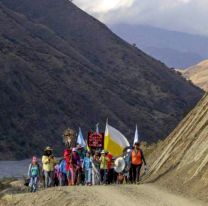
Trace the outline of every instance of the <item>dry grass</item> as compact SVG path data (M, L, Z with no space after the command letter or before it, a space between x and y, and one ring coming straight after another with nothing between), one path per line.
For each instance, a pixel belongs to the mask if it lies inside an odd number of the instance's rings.
M202 199L208 202L207 192L208 184L208 143L207 145L208 138L207 134L208 128L208 93L198 104L187 116L170 135L156 150L155 153L161 154L159 156L155 156L155 160L150 169L149 177L148 175L147 180L153 182L157 181L163 185L165 185L172 190L181 192L187 195L197 197Z
M182 73L186 78L191 80L193 83L206 91L208 91L208 60L204 60L206 61L201 62L198 64L189 68Z

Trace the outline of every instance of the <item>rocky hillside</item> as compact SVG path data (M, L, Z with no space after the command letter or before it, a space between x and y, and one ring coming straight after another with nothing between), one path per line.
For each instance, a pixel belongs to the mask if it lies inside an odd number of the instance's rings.
M61 136L64 129L68 127L77 128L81 126L85 133L98 122L104 123L108 116L109 121L130 138L133 136L133 129L137 122L143 139L150 142L166 137L188 111L193 107L203 94L201 90L188 83L181 77L165 67L165 65L155 60L136 48L130 45L113 34L107 27L79 9L67 0L0 0L0 113L0 158L3 159L28 157L35 153L40 154L44 146L52 145L56 152L60 152L62 147Z
M193 83L201 88L206 91L208 91L208 60L204 60L198 64L191 67L185 70L183 70L181 71L185 78L192 81Z
M161 154L151 167L148 181L157 181L167 186L175 191L185 192L186 194L196 198L196 197L201 198L208 201L207 193L208 185L208 143L207 145L208 138L207 134L208 128L208 95L207 93L197 105L170 135L159 148L155 152L161 153Z

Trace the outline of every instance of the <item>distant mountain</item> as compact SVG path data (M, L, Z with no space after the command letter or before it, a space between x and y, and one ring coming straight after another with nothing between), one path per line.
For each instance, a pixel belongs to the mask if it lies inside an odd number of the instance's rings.
M188 68L185 70L181 71L184 77L191 81L196 85L203 89L203 90L208 91L208 60L204 60L198 64Z
M208 58L208 37L179 32L173 31L147 26L141 25L136 25L120 24L116 25L110 25L111 30L121 37L126 40L131 44L135 43L137 46L148 54L165 63L167 66L177 68L186 68L199 62L204 59Z
M0 159L23 158L28 157L34 154L40 155L46 145L52 145L59 156L63 148L62 141L62 134L64 129L71 127L75 129L81 126L85 134L95 123L100 122L103 130L106 118L109 117L109 122L120 130L132 141L135 124L137 123L143 140L153 142L166 137L170 132L203 95L202 91L186 81L172 70L116 36L104 25L81 10L67 0L0 0L0 100Z
M203 199L207 201L207 192L206 188L208 187L208 145L208 137L207 133L208 129L208 93L202 99L190 113L181 122L178 126L170 135L154 152L160 154L152 165L149 172L150 177L149 177L148 181L153 182L157 181L157 183L167 186L169 189L183 193L192 197Z
M160 48L148 47L143 50L148 54L159 60L160 60L170 67L179 68L186 68L188 64L189 65L192 65L192 63L201 61L203 58L197 54L189 52L178 51L178 50L167 48Z

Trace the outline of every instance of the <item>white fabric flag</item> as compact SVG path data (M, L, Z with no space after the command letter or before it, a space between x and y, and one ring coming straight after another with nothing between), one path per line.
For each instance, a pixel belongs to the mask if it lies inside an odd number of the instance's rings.
M77 144L82 145L80 146L86 147L86 143L83 137L83 135L81 129L82 128L79 128L79 132L77 140Z
M96 126L96 133L99 134L99 123L97 123Z
M105 137L104 142L104 149L111 153L114 157L116 157L120 156L125 148L130 146L130 145L126 137L119 131L113 127L106 123Z
M135 135L134 136L134 140L133 144L136 144L134 143L139 142L139 137L137 125L136 126Z

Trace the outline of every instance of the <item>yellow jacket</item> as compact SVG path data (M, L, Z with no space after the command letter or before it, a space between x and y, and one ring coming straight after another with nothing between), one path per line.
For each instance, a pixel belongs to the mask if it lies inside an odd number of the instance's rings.
M57 162L55 158L56 157L47 156L43 155L42 158L43 170L46 171L54 171L54 168Z
M109 160L108 157L102 155L100 158L100 169L107 169L107 161Z

